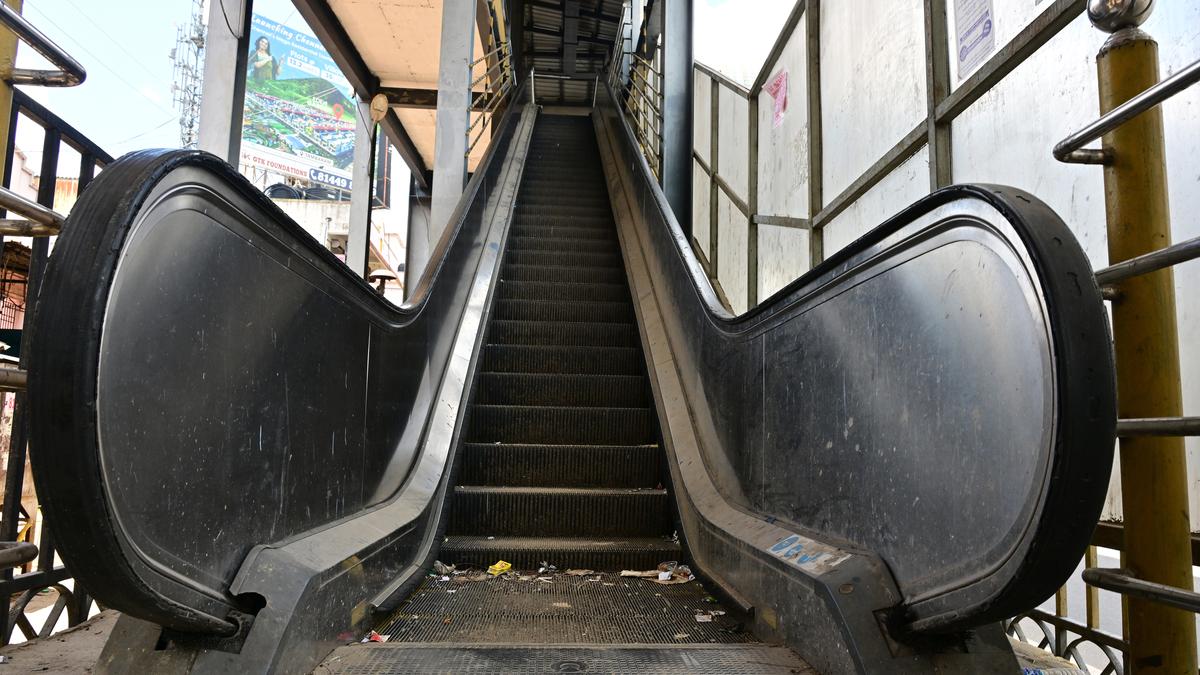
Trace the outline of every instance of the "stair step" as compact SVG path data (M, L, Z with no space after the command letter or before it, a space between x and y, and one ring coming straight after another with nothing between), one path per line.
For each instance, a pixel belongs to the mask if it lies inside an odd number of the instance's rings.
M647 408L623 408L567 406L528 406L483 404L473 406L470 413L470 427L465 438L470 442L557 444L638 445L656 441L651 409Z
M515 264L510 261L504 265L501 274L501 280L592 283L626 283L625 269L608 267L600 268L593 267L589 268L571 267L556 265L537 265Z
M619 243L613 239L571 239L563 237L534 237L510 236L508 242L510 250L597 253L619 253Z
M448 533L452 535L565 537L586 533L590 537L658 537L671 530L667 490L648 489L503 487L459 485L454 489Z
M571 301L508 299L497 299L494 317L501 320L516 320L570 322L633 323L635 319L631 302Z
M551 210L538 213L515 213L513 217L514 226L560 227L586 228L606 232L615 232L615 224L611 215L596 213L590 215L578 214L567 214L556 213Z
M648 488L657 486L662 480L660 472L661 450L657 445L622 446L614 445L558 445L469 443L464 445L459 483L466 485L568 487Z
M615 268L623 270L622 265L622 258L618 252L608 253L591 253L535 251L509 250L506 255L506 262L515 265L526 265L565 266L585 268Z
M526 405L545 406L646 407L650 404L648 387L645 378L641 376L537 374L525 373L480 373L476 402L485 405Z
M628 304L632 301L627 287L623 284L577 283L568 282L562 283L511 281L501 279L498 289L498 297L503 299L536 300L623 302Z
M639 346L639 337L634 324L612 324L588 322L503 321L492 320L489 331L488 342L493 345L560 346L598 346L635 348Z
M490 344L485 347L482 372L558 373L572 374L642 375L644 371L641 349L621 347L515 345Z
M570 537L496 537L490 540L485 536L449 536L442 545L438 556L444 563L457 565L460 569L468 567L484 568L499 560L510 562L517 570L536 570L543 560L549 562L561 569L590 569L598 571L617 571L623 569L653 569L661 562L681 559L681 550L679 544L663 537L646 537L598 539Z
M545 205L523 204L519 200L514 210L517 217L530 216L552 216L563 217L574 216L595 218L601 216L612 218L611 214L602 212L594 206L584 205L557 205L551 206Z
M574 240L585 239L618 242L616 231L612 228L553 226L519 225L514 225L511 231L512 237L558 238Z

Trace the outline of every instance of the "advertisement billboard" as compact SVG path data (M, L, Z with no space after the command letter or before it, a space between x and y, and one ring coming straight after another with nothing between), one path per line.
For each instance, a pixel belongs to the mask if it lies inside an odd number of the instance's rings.
M241 163L286 176L328 185L342 183L349 186L354 148L356 113L353 89L315 37L255 13L252 17L243 117Z

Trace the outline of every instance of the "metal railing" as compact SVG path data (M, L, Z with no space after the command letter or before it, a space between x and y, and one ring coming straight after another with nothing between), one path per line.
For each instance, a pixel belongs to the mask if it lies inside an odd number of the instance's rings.
M16 392L2 504L0 511L0 569L0 644L8 645L18 628L27 640L50 636L65 612L69 627L87 619L92 603L86 591L73 583L69 569L57 563L51 526L42 524L39 541L32 517L21 505L28 459L28 415L25 391L27 350L22 350L19 369L0 370L0 391ZM80 155L77 190L82 193L99 168L113 161L110 155L69 124L21 91L11 88L12 106L9 112L4 167L5 186L0 189L0 208L21 217L0 219L0 250L5 236L33 237L25 288L26 318L32 315L50 249L49 237L59 234L65 218L54 210L60 154L64 144ZM0 21L60 69L55 71L13 70L2 85L10 89L13 84L52 86L72 86L81 83L87 75L82 67L7 5L0 2ZM40 126L44 131L36 200L31 200L11 190L17 126L21 118ZM58 593L41 626L35 628L27 613L30 603L48 588Z
M652 54L640 54L627 43L626 32L632 24L627 5L619 24L609 56L607 71L608 85L618 97L621 107L628 113L638 145L657 180L662 180L663 125L662 62L663 47L660 39L657 47Z
M478 143L487 136L487 131L493 127L493 121L500 113L515 85L515 77L510 40L497 38L500 43L472 61L468 67L473 71L480 64L487 66L486 70L472 79L468 90L473 97L475 88L482 83L485 88L471 109L478 109L477 117L471 122L466 131L467 137L467 147L464 156L469 157ZM495 13L492 9L489 14L495 21Z

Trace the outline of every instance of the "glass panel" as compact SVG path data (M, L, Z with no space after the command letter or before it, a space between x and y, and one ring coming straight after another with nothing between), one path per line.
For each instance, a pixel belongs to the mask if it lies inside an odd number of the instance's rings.
M737 197L746 203L748 194L749 131L748 123L749 105L747 100L726 86L719 86L719 110L718 149L719 175L734 191Z
M735 314L744 313L747 308L747 241L748 221L722 190L718 190L718 240L718 280Z
M758 213L770 215L800 217L809 217L809 132L806 94L807 90L807 71L806 42L802 28L804 24L803 19L768 75L767 85L771 84L778 77L786 77L786 93L780 89L779 96L786 96L786 108L780 112L777 125L775 106L780 105L766 88L758 94L758 149L759 157L758 190Z
M710 260L709 247L709 241L711 229L711 220L710 197L711 180L699 163L693 160L693 179L692 194L693 202L692 225L692 235L695 240L695 244L706 260Z
M758 296L761 301L798 277L811 267L809 252L810 233L806 230L759 224L758 229L759 245Z
M929 155L927 147L922 147L911 157L899 166L852 204L824 228L824 252L827 259L841 249L928 193L929 177Z
M708 75L699 71L693 71L694 83L693 147L696 152L707 164L711 165L711 94L712 80Z
M926 102L923 5L919 2L870 2L866 0L845 0L822 4L820 15L820 53L823 147L823 188L826 204L836 197L916 126L926 115Z

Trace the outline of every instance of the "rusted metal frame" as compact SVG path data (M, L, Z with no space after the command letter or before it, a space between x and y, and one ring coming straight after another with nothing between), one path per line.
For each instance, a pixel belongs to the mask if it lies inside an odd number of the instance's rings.
M947 186L952 183L952 140L949 122L939 122L936 113L937 108L950 93L950 75L946 0L924 0L925 50L926 64L927 134L926 142L929 149L929 183L931 191Z
M709 275L715 286L718 279L719 245L719 190L716 173L719 162L719 121L720 107L718 82L710 77L710 149L709 158L711 165L709 172L709 206L710 210L709 235L709 253L708 257L710 262Z
M810 268L815 267L824 260L823 234L821 227L833 214L824 219L817 218L824 209L822 116L821 107L820 42L820 12L821 0L809 0L804 11L805 40L807 73L807 106L809 133L808 140L809 180L809 211L811 218L809 245Z
M751 90L735 82L726 76L701 63L695 62L694 67L710 77L720 85L729 89L741 97L747 100L751 98Z
M1087 0L1056 0L1015 37L1000 49L937 106L936 111L937 121L948 123L964 111L1057 34L1084 11Z
M1025 642L1029 642L1020 626L1021 620L1028 619L1036 624L1043 636L1037 646L1050 651L1061 658L1070 659L1083 668L1088 665L1078 651L1078 645L1087 642L1098 647L1110 664L1102 672L1119 675L1125 672L1122 656L1128 651L1128 644L1119 637L1091 627L1085 626L1065 616L1058 616L1038 609L1034 609L1005 621L1004 625L1007 633ZM1058 640L1057 635L1062 632L1073 633L1080 636L1072 640ZM1060 642L1063 646L1061 651L1054 649ZM1051 636L1051 628L1055 634Z
M925 144L927 136L927 124L923 120L899 142L853 183L845 189L814 216L813 221L814 232L818 231L862 196L904 162L914 155Z
M810 219L787 216L780 216L761 214L754 214L753 219L756 224L793 229L809 230L812 228Z
M761 91L787 44L791 39L806 10L807 0L796 0L793 7L755 80L749 90L750 96L755 96Z
M759 108L759 97L755 95L748 99L748 141L747 208L744 212L747 222L747 309L755 307L758 303L759 243L758 223L754 217L758 210L759 126L758 122Z
M42 70L14 68L5 76L6 81L13 85L31 85L38 86L71 87L81 84L86 78L86 71L82 65L37 29L14 8L4 2L0 2L0 22L14 32L19 39L27 44L59 70Z

